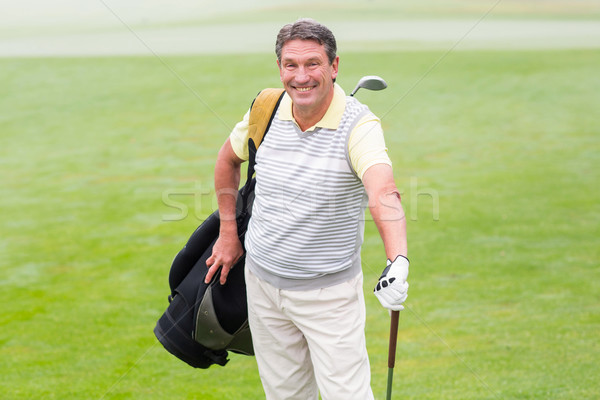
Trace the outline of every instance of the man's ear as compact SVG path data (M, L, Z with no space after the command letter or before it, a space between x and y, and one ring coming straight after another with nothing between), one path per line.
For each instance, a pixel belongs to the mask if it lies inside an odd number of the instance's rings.
M332 64L332 69L333 69L332 74L332 78L334 81L338 74L339 62L339 55L338 57L337 55Z
M281 64L278 58L276 61L280 74L280 81L284 82L283 81L283 78L282 73Z

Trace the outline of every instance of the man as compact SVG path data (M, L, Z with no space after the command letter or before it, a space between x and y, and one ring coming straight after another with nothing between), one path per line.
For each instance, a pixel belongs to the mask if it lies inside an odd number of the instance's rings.
M312 20L303 19L283 27L277 36L276 51L280 77L286 92L256 156L256 189L252 215L246 236L246 278L249 318L259 372L267 399L317 399L319 390L323 399L372 399L369 364L364 335L365 312L360 255L364 226L364 194L368 195L370 211L383 241L389 264L376 286L375 293L386 308L400 310L406 297L408 268L405 219L383 138L380 122L367 108L352 97L347 97L335 82L339 64L334 36L329 29ZM215 186L221 218L220 235L207 262L207 282L221 266L221 284L225 283L229 270L244 252L237 234L235 207L241 162L248 159L247 137L248 112L220 150L215 167Z

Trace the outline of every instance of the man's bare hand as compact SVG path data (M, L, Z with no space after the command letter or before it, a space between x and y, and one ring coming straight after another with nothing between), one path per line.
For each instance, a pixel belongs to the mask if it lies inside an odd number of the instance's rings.
M222 286L226 282L228 274L231 269L244 253L241 243L237 235L220 235L214 245L212 255L207 259L206 264L209 269L204 282L208 284L221 266L220 283Z

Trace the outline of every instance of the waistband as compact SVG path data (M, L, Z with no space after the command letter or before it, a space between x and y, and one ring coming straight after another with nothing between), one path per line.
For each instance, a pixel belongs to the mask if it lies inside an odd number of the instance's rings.
M312 278L303 279L282 277L271 273L262 267L247 253L246 258L245 265L259 278L267 282L278 289L291 290L310 290L319 289L336 285L347 281L353 278L361 272L361 259L359 254L354 259L350 267L335 273L325 274Z

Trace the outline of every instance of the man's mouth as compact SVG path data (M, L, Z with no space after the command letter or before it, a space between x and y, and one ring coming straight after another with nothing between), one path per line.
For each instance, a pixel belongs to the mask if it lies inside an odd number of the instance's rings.
M296 90L300 92L307 92L313 89L313 87L295 87Z

